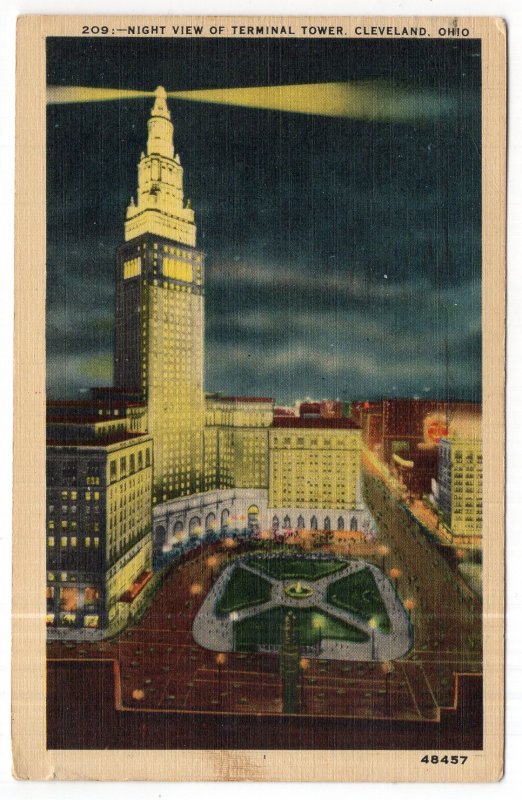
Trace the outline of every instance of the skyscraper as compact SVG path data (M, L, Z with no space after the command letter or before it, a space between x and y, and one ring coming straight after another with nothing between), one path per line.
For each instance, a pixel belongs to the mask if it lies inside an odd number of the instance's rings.
M202 450L204 414L203 373L204 300L204 256L196 247L196 228L193 211L184 197L182 165L173 145L173 129L164 88L158 86L148 125L147 153L139 159L137 199L131 198L125 221L125 241L118 249L116 267L116 299L114 379L116 388L138 391L148 407L149 430L154 442L154 476L153 505L175 497L195 493L202 489Z

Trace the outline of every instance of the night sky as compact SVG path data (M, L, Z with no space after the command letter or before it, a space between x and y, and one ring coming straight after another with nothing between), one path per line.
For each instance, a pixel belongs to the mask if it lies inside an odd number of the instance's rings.
M299 397L371 399L389 395L481 400L480 43L471 40L111 39L48 39L48 84L152 90L160 83L169 91L195 89L369 80L391 89L408 89L419 101L419 121L361 121L169 100L177 149L185 169L185 194L195 208L199 246L206 254L206 390L235 394L273 396L280 404ZM89 386L111 384L115 250L123 238L124 213L137 184L137 162L146 145L146 125L153 99L48 106L48 173L47 310L48 396L81 398Z

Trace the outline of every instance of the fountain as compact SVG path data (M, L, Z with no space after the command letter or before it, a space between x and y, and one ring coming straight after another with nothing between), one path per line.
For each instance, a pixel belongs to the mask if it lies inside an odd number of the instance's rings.
M309 598L313 593L313 589L309 586L303 585L301 581L297 581L285 587L284 588L284 592L289 598L299 600Z

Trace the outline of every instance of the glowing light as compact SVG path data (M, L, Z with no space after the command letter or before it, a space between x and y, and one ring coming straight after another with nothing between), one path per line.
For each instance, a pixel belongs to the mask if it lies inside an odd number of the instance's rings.
M407 610L410 611L414 609L415 607L415 602L413 599L409 598L404 601L404 605Z
M388 555L390 553L390 549L388 546L384 545L379 545L378 550L379 555L384 556Z
M323 116L353 118L380 121L422 121L439 117L450 112L454 103L447 97L441 97L429 90L410 90L406 88L393 86L382 81L361 81L351 83L341 82L204 90L169 92L168 96L175 99L209 103Z
M190 591L191 595L197 596L197 595L201 594L203 590L201 584L197 583L195 583L190 586Z
M53 104L99 102L103 101L116 100L132 99L155 96L153 91L146 91L119 89L114 89L99 87L63 86L47 86L47 104Z
M135 689L132 693L132 698L139 701L143 700L145 695L143 690L139 689Z
M215 659L217 664L221 666L225 664L227 659L225 653L218 653Z
M389 573L392 578L396 580L397 579L401 576L401 572L399 568L394 567L390 569L390 573Z
M203 89L184 91L172 91L167 93L169 98L186 101L333 117L360 119L372 121L388 121L421 123L448 115L454 110L454 99L427 89L411 89L395 86L383 81L369 80L349 83L343 82L305 84L240 88ZM47 91L47 102L52 104L98 102L151 97L156 93L152 91L70 86L48 86Z
M387 675L394 671L394 666L392 662L388 661L384 661L381 665L381 668L384 674Z
M207 566L212 569L213 568L217 566L218 562L218 560L216 556L210 556L207 560Z
M302 670L307 670L310 666L310 660L306 658L301 658L299 662L299 665Z
M377 629L378 625L378 621L374 618L372 617L369 621L368 623L371 629L372 628L373 630Z

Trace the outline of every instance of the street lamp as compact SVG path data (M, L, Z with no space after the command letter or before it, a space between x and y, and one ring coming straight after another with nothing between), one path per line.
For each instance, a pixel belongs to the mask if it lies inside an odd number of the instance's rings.
M215 659L218 669L218 690L220 705L222 705L221 680L222 667L226 662L226 654L221 652L216 655Z
M408 613L408 617L411 622L411 613L412 611L415 607L415 601L411 598L407 598L404 602L404 607L407 609Z
M378 626L378 621L373 617L369 620L369 624L371 631L371 662L375 661L375 631Z
M210 556L207 560L207 566L210 570L210 580L211 584L213 583L214 579L214 570L215 568L218 564L218 560L216 556Z
M390 699L389 694L389 682L391 673L394 671L394 667L393 662L389 661L384 661L381 666L382 671L385 677L385 696L388 704Z
M398 580L401 575L401 570L395 567L390 568L390 576L393 580L394 579L396 591L398 592Z
M390 553L390 548L386 545L380 545L377 549L378 553L382 556L382 571L384 574L385 570L385 560L386 556Z

